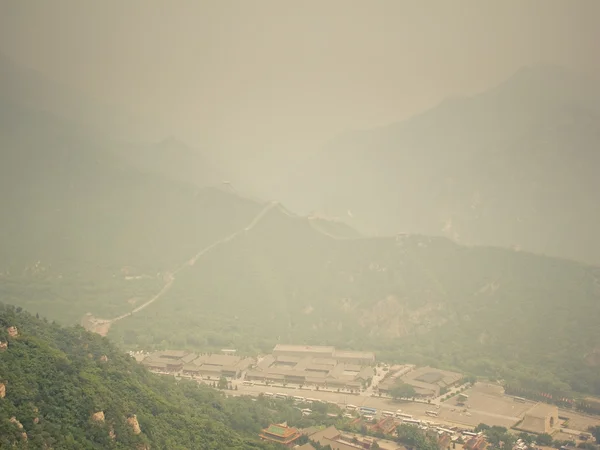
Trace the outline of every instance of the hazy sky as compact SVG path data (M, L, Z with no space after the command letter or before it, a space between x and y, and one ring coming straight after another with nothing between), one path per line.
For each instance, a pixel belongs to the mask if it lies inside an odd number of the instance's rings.
M600 41L600 0L386 1L315 0L229 1L122 1L0 1L0 51L19 62L92 95L136 111L152 114L183 138L195 144L208 142L250 151L311 148L333 134L352 128L363 128L398 120L434 105L449 95L478 92L503 80L524 65L543 62L559 64L600 78L598 48Z

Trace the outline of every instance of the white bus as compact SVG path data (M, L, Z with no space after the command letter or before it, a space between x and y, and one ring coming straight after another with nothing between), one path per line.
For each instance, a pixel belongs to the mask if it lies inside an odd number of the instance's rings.
M390 411L382 411L382 415L386 417L393 417L394 415L394 413Z
M269 392L265 392L263 395L265 396L263 397L267 397L269 398L273 397L273 393Z
M253 386L255 384L251 381L245 380L247 381L243 381L243 385Z
M410 420L414 417L413 416L408 414L402 413L397 412L395 415L397 419L398 418L405 420Z
M524 398L520 397L514 397L514 400L517 402L524 403L527 401Z
M462 434L466 436L469 436L474 437L478 435L477 433L468 431L462 431Z
M281 393L276 393L275 396L275 398L281 399L285 399L284 400L288 398L289 397L285 394Z
M409 424L412 425L420 425L421 423L421 421L417 419L403 419L403 423Z
M305 400L305 398L301 396L294 396L293 399L295 402L304 402Z
M436 411L435 411L429 410L431 411L426 411L426 415L433 417L438 417L439 413Z
M357 406L351 404L347 404L349 405L346 405L346 409L349 410L353 411L357 410Z

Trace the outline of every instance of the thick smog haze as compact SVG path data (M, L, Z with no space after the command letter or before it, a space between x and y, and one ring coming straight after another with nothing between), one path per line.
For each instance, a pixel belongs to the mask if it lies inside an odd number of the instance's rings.
M476 1L443 2L435 1L315 1L293 2L269 1L160 2L154 1L118 1L86 2L60 0L49 2L1 1L0 18L0 51L19 63L82 92L152 120L163 129L194 146L235 156L241 160L269 161L275 152L283 162L291 155L312 152L334 135L354 129L368 128L404 119L432 107L448 97L478 93L501 82L522 67L541 63L555 64L598 79L600 72L596 46L600 39L600 4L593 0L572 2L551 0L486 2Z
M302 449L481 450L600 449L600 176L600 0L230 1L0 1L0 448L186 450Z

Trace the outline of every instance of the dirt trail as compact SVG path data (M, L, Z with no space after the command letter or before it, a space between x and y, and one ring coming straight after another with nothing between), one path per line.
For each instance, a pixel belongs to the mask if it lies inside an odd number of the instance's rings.
M241 234L252 230L265 216L269 211L276 207L283 213L291 217L297 218L299 217L290 212L276 201L272 201L265 206L252 220L246 227L231 234L205 247L173 271L165 274L165 283L158 293L148 300L128 313L126 313L112 319L102 319L88 316L85 321L84 327L90 331L106 336L109 330L111 325L144 309L163 297L171 288L176 280L176 275L183 270L192 266L196 263L198 259L219 245L229 242ZM330 238L337 239L349 239L335 236L328 233L312 225L309 219L309 223L313 229Z
M165 283L159 292L147 301L131 311L121 315L112 319L102 319L91 316L87 317L84 325L86 329L104 336L108 333L111 325L142 310L161 298L170 290L176 280L175 275L185 269L194 265L198 259L219 245L229 242L239 235L253 229L264 217L269 211L275 207L281 208L278 202L274 201L266 205L253 219L246 227L231 234L205 247L197 253L191 259L180 265L174 272L168 272L165 276Z

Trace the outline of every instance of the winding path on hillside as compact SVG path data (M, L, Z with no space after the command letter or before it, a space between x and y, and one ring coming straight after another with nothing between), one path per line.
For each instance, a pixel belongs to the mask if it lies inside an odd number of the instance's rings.
M250 231L257 225L258 225L268 212L275 208L287 216L296 219L302 218L290 212L277 201L271 201L257 214L247 226L223 238L218 240L203 248L173 271L165 273L164 279L165 283L160 290L151 298L131 311L111 319L102 319L91 316L86 316L82 322L83 326L90 331L95 332L104 336L108 333L111 325L141 311L163 297L171 288L176 280L176 275L187 268L191 267L204 255L220 245L231 241L241 234ZM313 225L310 219L307 219L310 227L315 231L333 239L353 239L351 238L345 238L333 235Z
M129 312L121 315L112 319L100 319L88 316L87 321L84 325L88 330L105 336L108 332L111 325L144 309L163 297L172 287L176 279L176 275L183 270L194 265L198 259L214 248L222 244L229 242L241 234L252 230L265 216L269 211L275 207L281 208L278 201L272 201L265 206L252 220L246 227L231 234L205 247L194 255L191 259L182 264L172 272L165 273L165 283L159 292L147 301Z

